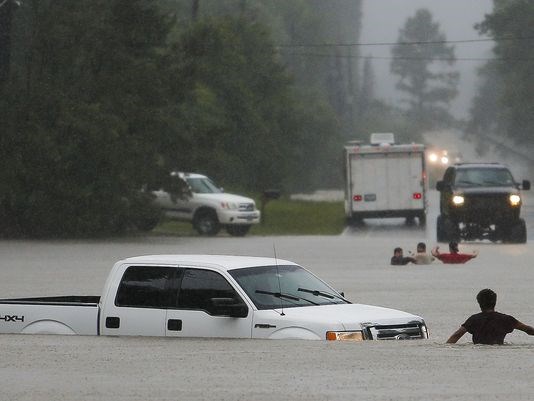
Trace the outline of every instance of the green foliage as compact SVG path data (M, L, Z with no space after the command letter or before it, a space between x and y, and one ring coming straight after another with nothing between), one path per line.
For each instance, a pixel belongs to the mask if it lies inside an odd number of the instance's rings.
M324 202L302 201L293 201L286 198L269 202L264 209L264 222L253 226L250 231L250 235L340 235L345 226L345 219L343 202ZM154 235L194 236L198 235L190 223L166 219L154 231ZM220 235L225 235L223 230Z
M487 135L494 135L502 130L502 120L501 109L499 98L503 90L503 83L500 77L498 70L497 62L489 62L478 70L479 83L476 94L473 99L472 105L470 111L470 117L466 127L467 135L482 139ZM483 154L489 150L487 141L481 140L477 148L478 154Z
M311 98L299 97L287 73L277 60L267 30L259 24L251 24L241 18L205 18L184 32L171 52L171 63L177 68L172 74L187 79L174 82L172 91L181 95L177 105L179 129L186 147L191 150L186 155L182 152L166 155L170 159L176 160L178 169L205 172L222 182L226 181L259 191L272 187L284 189L309 186L315 177L313 172L320 171L333 156L332 150L339 142L334 130L336 123L330 108ZM300 173L307 170L306 176Z
M251 16L253 8L238 8L238 16L203 17L183 23L190 10L188 2L133 0L78 0L75 7L67 0L26 0L14 14L12 36L12 56L9 79L0 84L0 118L3 124L0 139L0 234L38 237L59 236L91 236L122 232L136 222L147 228L156 215L141 189L162 186L171 168L204 172L216 178L219 183L258 191L274 187L284 191L334 186L341 177L337 159L341 152L340 117L318 87L297 84L273 44L273 32ZM298 11L318 6L300 1L285 7L278 20L286 28L295 16L301 17L293 34L301 31L302 39L313 30L312 17L302 17ZM269 4L255 3L256 9L274 13L277 0ZM178 13L168 17L173 9Z
M291 201L283 199L269 202L264 211L265 223L253 226L251 230L251 234L256 235L339 235L343 230L345 226L345 219L343 202L321 202L299 201Z
M454 48L443 43L446 38L444 34L439 31L439 24L433 21L431 13L425 9L419 9L414 17L408 18L404 26L400 31L397 43L392 50L394 59L391 63L391 71L400 76L397 88L407 94L408 115L416 121L422 130L434 128L437 123L446 124L452 122L448 111L449 102L456 96L459 73L452 71L437 72L431 66L440 61L451 66L454 62ZM423 42L439 42L432 44Z
M158 172L157 136L162 122L157 119L162 86L159 75L157 47L163 45L166 35L166 22L153 7L140 0L78 1L75 8L69 1L25 1L17 14L13 73L9 82L2 90L2 119L6 124L1 140L0 215L4 221L2 231L9 235L50 236L93 235L121 231L128 225L130 206L137 197L140 186Z
M493 13L486 16L485 21L478 26L480 32L496 38L509 38L509 40L498 40L494 48L494 52L498 60L492 63L484 71L487 84L481 87L481 91L472 113L472 129L481 131L490 124L499 135L504 133L518 142L531 144L534 142L531 133L534 128L534 82L532 78L534 71L534 50L529 39L534 36L534 2L525 0L496 1ZM496 101L491 110L498 111L488 117L482 116L483 100L489 90ZM489 79L499 81L498 87L493 86Z

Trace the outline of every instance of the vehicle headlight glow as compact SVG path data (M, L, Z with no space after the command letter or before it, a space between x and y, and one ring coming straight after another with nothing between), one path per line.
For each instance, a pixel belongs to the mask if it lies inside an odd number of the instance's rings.
M516 194L511 194L509 198L510 204L513 206L518 206L520 204L521 200L520 196Z
M327 332L326 333L326 339L330 341L363 341L364 339L362 331L329 331Z
M437 154L435 153L430 153L428 157L429 161L433 163L437 162L438 158Z
M448 156L445 155L441 157L441 163L445 165L449 163L449 159Z
M452 201L456 206L460 206L464 204L464 197L460 195L455 195L452 200Z

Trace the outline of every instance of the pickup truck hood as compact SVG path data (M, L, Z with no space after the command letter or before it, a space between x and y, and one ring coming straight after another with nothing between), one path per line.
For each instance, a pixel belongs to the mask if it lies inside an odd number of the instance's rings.
M217 202L250 203L254 203L254 200L250 198L238 195L227 193L194 193L194 197L199 200L204 200L210 202Z
M270 310L269 316L277 322L290 321L297 325L301 322L303 327L310 323L320 324L333 328L338 325L342 325L345 330L359 330L364 325L372 326L377 325L405 324L416 322L424 322L421 317L401 311L393 309L362 304L338 304L334 305L326 305L290 308L284 308L284 312L285 316L281 316L274 311ZM258 311L260 315L266 311Z
M519 194L518 188L505 186L505 187L500 186L498 187L460 187L455 189L454 193L461 193L467 195L490 194Z

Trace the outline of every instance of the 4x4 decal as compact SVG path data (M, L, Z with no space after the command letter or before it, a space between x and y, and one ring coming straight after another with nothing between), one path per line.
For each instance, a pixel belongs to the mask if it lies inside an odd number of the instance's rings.
M19 321L20 322L24 322L24 316L12 315L6 315L4 316L0 315L0 320L4 320L6 322L15 322Z

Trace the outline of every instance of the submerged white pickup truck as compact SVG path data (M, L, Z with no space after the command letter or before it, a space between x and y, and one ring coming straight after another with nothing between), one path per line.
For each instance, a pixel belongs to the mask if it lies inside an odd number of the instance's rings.
M421 317L397 310L348 302L344 296L306 269L290 261L260 257L216 255L155 255L129 258L116 263L109 274L101 296L64 296L33 298L0 299L0 333L158 336L181 337L217 337L240 338L332 340L346 340L350 341L396 339L428 339L428 332L424 321Z

